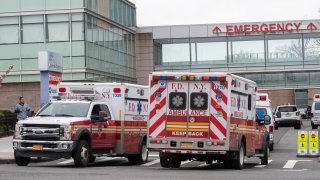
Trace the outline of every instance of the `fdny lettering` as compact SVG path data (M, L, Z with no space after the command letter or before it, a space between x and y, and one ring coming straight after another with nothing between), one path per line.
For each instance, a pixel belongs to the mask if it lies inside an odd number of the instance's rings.
M136 107L135 103L128 103L128 108L129 112L136 112Z
M205 85L207 84L199 83L201 84L195 83L194 84L194 90L206 90L206 86Z
M171 89L180 90L184 89L182 83L172 83Z
M292 32L294 31L299 32L301 27L301 23L274 23L270 24L254 24L234 25L226 25L226 32L228 35L239 34L243 34L258 33L262 32L263 33L268 33L285 32Z
M175 136L186 136L188 133L188 136L199 137L205 136L203 134L203 132L187 132L189 133L186 132L172 131L172 135Z
M241 118L243 118L243 112L241 112L235 111L234 113L234 117Z
M222 90L226 89L225 88L225 86L221 85L213 84L213 89Z
M136 112L137 110L137 104L132 102L129 102L128 105L128 111L131 112ZM142 111L140 112L148 112L148 104L143 104L142 107Z
M112 97L110 93L104 92L102 94L103 98L107 99L111 99Z
M193 116L207 116L207 111L205 110L192 110L190 115Z
M168 114L168 115L173 116L187 116L187 112L184 110L170 110Z

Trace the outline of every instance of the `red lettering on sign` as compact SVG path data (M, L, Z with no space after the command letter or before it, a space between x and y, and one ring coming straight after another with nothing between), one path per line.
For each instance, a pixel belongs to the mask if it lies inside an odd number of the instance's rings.
M293 26L292 28L293 24L292 23L288 23L287 25L286 23L286 31L288 32L292 32L293 30Z
M200 84L194 83L194 90L206 90L205 84L200 83L202 84Z
M136 111L135 104L134 103L130 103L128 104L129 108L130 113L131 112L135 112Z
M266 33L268 32L268 25L266 24L262 24L260 27L260 31Z
M284 32L285 30L284 23L280 24L277 24L277 30L280 31Z
M148 112L148 104L144 104L143 107L143 112Z
M191 112L191 116L207 116L207 111L205 110L192 110Z
M230 25L226 25L226 31L228 35L232 35L233 33L233 27Z
M179 89L177 90L182 89L183 89L183 85L180 83L172 83L172 89Z
M252 27L252 32L259 32L259 25L255 24L253 24Z
M277 32L277 28L276 24L271 24L269 25L270 29L270 33L274 33Z
M301 23L293 23L296 29L294 29L298 32L300 28Z
M168 114L168 115L173 116L186 116L187 114L185 110L170 110Z

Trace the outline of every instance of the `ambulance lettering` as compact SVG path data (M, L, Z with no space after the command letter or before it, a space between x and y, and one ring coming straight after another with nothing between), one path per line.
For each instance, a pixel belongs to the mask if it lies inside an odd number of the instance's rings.
M190 114L192 116L207 116L207 110L192 110Z
M206 90L206 89L205 85L207 84L199 83L194 83L194 90Z
M200 137L204 136L203 133L204 132L190 132L186 133L188 132L173 131L172 130L172 135L175 136L186 136L188 133L188 136L196 137Z
M183 90L184 89L182 83L172 83L171 89L179 90Z
M187 111L183 110L170 110L168 114L170 116L187 116Z

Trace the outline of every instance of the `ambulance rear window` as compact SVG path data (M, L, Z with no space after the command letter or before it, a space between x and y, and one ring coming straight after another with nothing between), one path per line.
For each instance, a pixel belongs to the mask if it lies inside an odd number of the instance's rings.
M315 103L315 110L320 110L320 102L316 102L318 103Z
M185 110L186 108L186 100L187 94L183 92L171 92L169 95L169 108L173 110Z
M208 107L208 94L206 93L191 93L190 102L190 108L193 110L206 110Z

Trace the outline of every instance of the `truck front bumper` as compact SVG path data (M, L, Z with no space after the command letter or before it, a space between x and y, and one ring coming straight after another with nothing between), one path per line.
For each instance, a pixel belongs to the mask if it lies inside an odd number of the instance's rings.
M23 157L40 157L59 158L67 158L72 157L72 153L76 145L76 141L50 141L20 140L14 139L12 143L13 143L13 150L14 148L16 154Z

